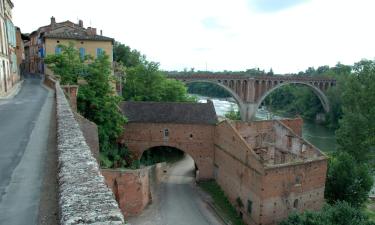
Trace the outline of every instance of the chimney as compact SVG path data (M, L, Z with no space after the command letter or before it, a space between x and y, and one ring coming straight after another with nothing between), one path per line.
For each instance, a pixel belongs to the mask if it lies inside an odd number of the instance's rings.
M79 27L83 27L83 21L81 20L79 20Z
M101 29L100 31L100 35L102 36L103 35L103 31Z
M55 17L52 16L51 19L51 25L55 25L56 23Z

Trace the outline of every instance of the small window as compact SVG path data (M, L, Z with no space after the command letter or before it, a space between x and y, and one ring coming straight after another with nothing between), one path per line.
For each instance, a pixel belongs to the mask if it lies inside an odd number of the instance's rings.
M192 139L193 138L193 134L191 134L188 136Z
M79 49L80 57L82 60L83 60L85 56L85 48L81 48Z
M247 211L250 215L252 211L252 202L253 201L249 200L247 202Z
M101 56L103 56L104 52L105 51L101 48L97 48L96 54L97 52L97 58Z
M167 138L169 137L169 130L168 129L164 129L164 137Z
M55 47L55 54L57 55L61 54L61 47L57 47L59 46Z
M294 204L293 202L293 207L296 208L298 208L298 199L295 199Z

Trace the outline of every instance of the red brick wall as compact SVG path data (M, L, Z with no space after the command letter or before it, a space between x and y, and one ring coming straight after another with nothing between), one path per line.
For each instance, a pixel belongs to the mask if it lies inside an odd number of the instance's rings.
M102 169L102 173L106 180L107 186L111 188L122 212L125 217L130 216L136 215L140 214L149 202L151 197L150 192L148 169L132 170L123 171L119 170L110 170Z
M261 191L262 177L264 173L263 167L250 147L241 137L233 127L226 121L224 121L217 126L215 132L215 177L218 184L219 184L226 194L231 203L237 207L243 214L243 218L246 223L253 225L258 224L259 220L261 197L260 193ZM247 213L248 200L252 200L252 214ZM238 208L236 200L239 197L245 206L242 208Z
M284 119L280 120L284 125L288 127L296 134L301 137L302 137L303 119L300 117L292 119Z
M78 85L63 85L60 87L62 87L64 91L67 96L71 107L74 112L78 111L77 110L77 99L78 89Z
M125 131L123 135L119 140L120 143L125 143L133 154L139 159L140 159L144 151L150 148L160 146L167 146L174 147L183 151L191 156L194 160L199 170L199 179L208 179L213 178L214 138L213 139L215 126L207 125L181 124L173 124L141 123L129 123L125 125ZM164 129L169 129L169 135L168 139L164 139Z
M281 166L266 169L266 173L262 180L262 189L261 193L262 199L261 215L260 223L265 224L273 224L280 221L285 218L294 211L314 210L318 210L324 205L324 192L326 176L327 164L326 159L316 161L291 165ZM297 199L298 202L295 208L294 203Z

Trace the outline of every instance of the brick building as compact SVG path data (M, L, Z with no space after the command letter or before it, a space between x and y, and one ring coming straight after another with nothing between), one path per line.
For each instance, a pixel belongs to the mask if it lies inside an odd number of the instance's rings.
M79 51L81 56L90 55L96 57L104 52L109 55L112 64L113 58L113 49L114 39L102 35L102 31L98 36L96 28L89 27L85 28L81 19L77 24L70 21L66 21L57 23L55 18L51 17L50 25L43 26L32 32L29 36L29 41L25 42L25 70L31 73L40 73L53 74L44 64L44 59L47 54L59 54L61 50L58 45L62 44L67 46L71 41Z
M324 202L324 193L327 165L327 157L316 148L301 137L303 122L301 118L278 121L274 120L253 122L230 122L226 120L218 122L212 102L201 104L187 103L124 102L121 106L122 111L129 121L125 126L125 132L119 140L120 143L127 145L129 150L139 159L144 151L156 146L168 146L180 149L191 156L195 162L197 169L197 179L215 179L222 188L245 222L252 225L260 225L275 224L295 211L314 210L320 209Z

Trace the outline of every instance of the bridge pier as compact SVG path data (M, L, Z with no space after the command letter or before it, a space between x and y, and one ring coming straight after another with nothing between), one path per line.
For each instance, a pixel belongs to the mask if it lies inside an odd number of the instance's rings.
M255 116L257 110L258 104L254 103L239 103L239 109L242 121L248 122L252 121Z

